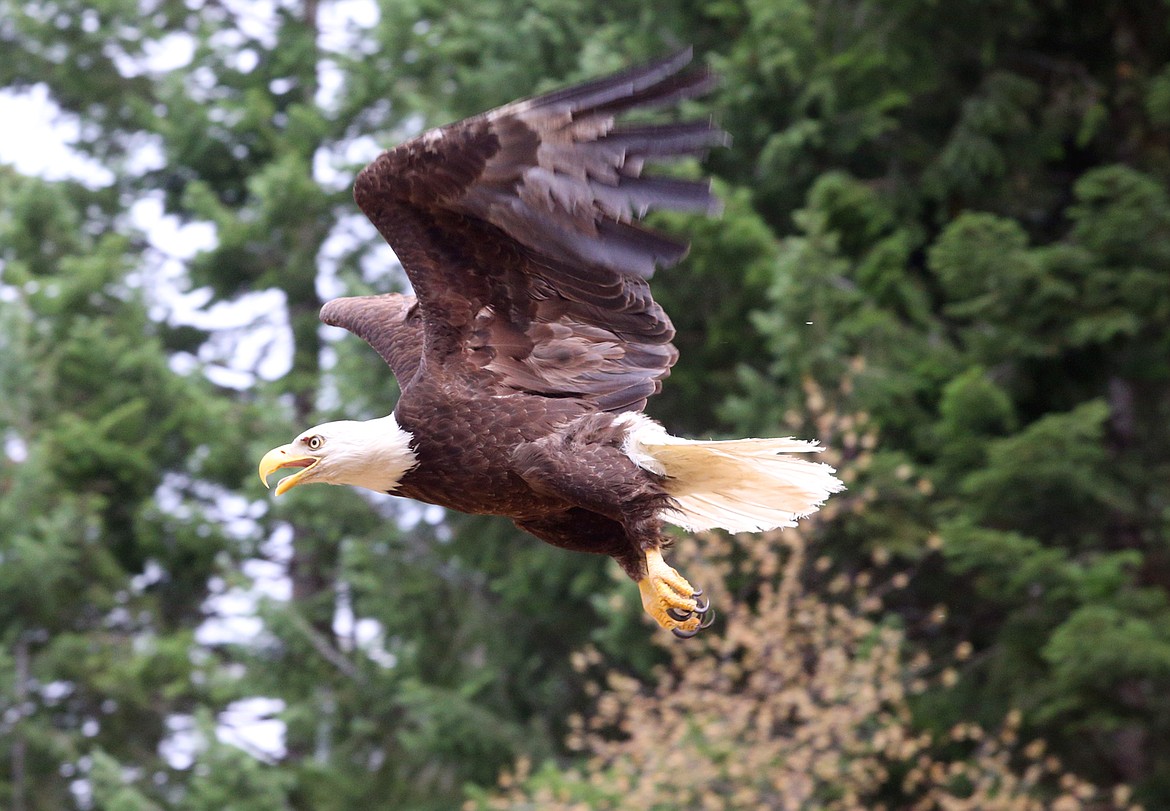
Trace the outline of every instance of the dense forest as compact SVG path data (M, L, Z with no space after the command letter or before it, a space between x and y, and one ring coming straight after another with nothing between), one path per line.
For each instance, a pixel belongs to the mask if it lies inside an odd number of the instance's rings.
M1115 809L1170 805L1170 2L1036 0L679 0L474 0L0 0L0 89L47 92L97 176L31 175L0 164L0 806L18 811L353 809ZM726 206L719 219L658 215L654 224L693 240L686 262L654 277L653 291L677 324L680 363L648 410L678 435L792 435L818 438L850 488L799 529L761 536L679 536L672 561L714 593L720 620L685 643L653 628L613 562L547 547L499 520L461 516L341 488L302 488L274 501L255 478L259 455L321 419L382 416L397 396L392 375L362 342L316 321L323 300L341 294L402 289L402 271L354 206L348 184L366 160L426 127L660 55L689 42L722 81L685 113L713 116L735 141L681 172L711 174Z

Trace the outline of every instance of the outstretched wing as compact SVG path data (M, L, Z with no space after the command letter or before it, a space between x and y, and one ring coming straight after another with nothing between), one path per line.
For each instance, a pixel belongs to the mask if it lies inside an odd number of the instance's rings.
M684 70L692 58L689 49L665 59L609 77L512 104L424 134L378 157L357 178L354 198L397 253L417 295L426 360L462 374L480 375L489 385L555 397L581 397L606 410L640 409L676 360L671 322L651 297L647 281L657 267L671 265L686 255L686 244L644 228L636 222L651 208L713 212L719 207L706 182L642 175L645 161L694 154L726 142L726 134L706 121L615 126L616 116L636 108L667 105L709 90L714 78L704 69ZM363 336L374 345L379 337L367 328Z

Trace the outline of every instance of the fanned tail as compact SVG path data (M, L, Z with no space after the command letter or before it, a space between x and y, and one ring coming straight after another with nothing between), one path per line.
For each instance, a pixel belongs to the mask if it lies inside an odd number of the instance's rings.
M720 528L735 532L752 532L788 526L819 508L830 495L845 488L831 466L786 455L821 451L816 443L788 438L715 441L690 440L671 436L658 424L641 414L622 415L631 424L624 450L639 466L666 477L665 488L677 505L661 514L662 519L691 531Z

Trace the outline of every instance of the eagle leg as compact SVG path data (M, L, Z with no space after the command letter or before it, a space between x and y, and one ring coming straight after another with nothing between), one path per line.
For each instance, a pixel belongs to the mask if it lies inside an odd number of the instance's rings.
M647 574L638 583L644 610L663 627L681 638L689 638L710 625L714 618L714 613L710 611L710 601L700 601L701 590L695 588L663 560L660 549L652 548L645 552Z

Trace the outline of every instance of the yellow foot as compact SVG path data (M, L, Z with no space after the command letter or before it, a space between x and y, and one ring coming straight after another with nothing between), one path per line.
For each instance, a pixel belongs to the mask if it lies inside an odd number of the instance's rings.
M664 628L681 638L693 637L700 630L710 625L714 618L714 612L709 613L710 603L698 601L703 592L693 587L675 570L663 561L660 549L651 549L646 552L647 576L638 582L644 609Z

